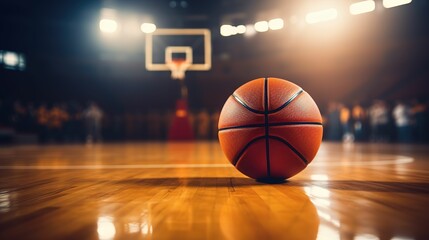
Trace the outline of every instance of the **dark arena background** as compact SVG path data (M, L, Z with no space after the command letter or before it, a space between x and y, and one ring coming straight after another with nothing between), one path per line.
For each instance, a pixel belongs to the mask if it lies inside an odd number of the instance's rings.
M1 0L0 5L0 239L327 239L349 239L412 240L429 239L429 144L429 1L425 0L218 0L135 0L53 1ZM271 77L285 79L299 86L314 99L322 114L323 140L315 158L303 171L282 182L257 181L244 175L228 161L218 140L218 123L223 105L237 88L253 79Z

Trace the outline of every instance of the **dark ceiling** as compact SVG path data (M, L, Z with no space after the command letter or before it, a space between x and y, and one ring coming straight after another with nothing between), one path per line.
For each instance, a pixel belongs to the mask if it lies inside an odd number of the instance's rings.
M241 36L223 37L219 35L220 24L250 24L264 16L280 15L286 19L303 17L306 11L319 7L321 3L335 5L346 12L349 1L267 1L245 0L204 1L200 0L174 1L167 0L151 1L122 0L118 1L56 1L2 0L0 4L0 50L17 51L27 56L27 67L25 71L0 70L0 96L9 99L21 99L25 101L67 101L72 99L84 102L93 99L113 110L128 108L132 109L171 108L178 95L178 83L169 78L169 73L148 72L144 68L144 49L139 46L130 50L109 48L101 43L99 38L98 22L100 9L104 7L114 8L124 13L150 15L159 28L210 28L213 34L213 67L211 72L189 72L186 81L190 89L190 105L195 108L218 109L229 94L241 84L253 78L268 76L278 76L294 81L306 89L321 106L334 99L350 103L357 101L369 101L375 98L396 99L400 98L427 97L428 91L429 68L428 33L429 2L425 0L414 0L411 4L393 9L382 9L381 1L377 1L377 10L364 16L351 16L341 13L335 23L329 23L312 26L288 25L282 31L257 34L252 39ZM106 54L120 56L122 60L101 60Z

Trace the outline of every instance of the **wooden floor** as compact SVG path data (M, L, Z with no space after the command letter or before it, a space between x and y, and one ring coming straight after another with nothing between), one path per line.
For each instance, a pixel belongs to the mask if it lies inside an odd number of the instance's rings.
M325 239L329 240L342 239L429 239L429 146L380 145L346 145L330 143L323 143L318 155L308 168L287 182L279 184L263 184L243 176L225 159L217 142L201 142L197 143L133 143L119 144L55 146L21 146L0 148L0 239L217 239Z

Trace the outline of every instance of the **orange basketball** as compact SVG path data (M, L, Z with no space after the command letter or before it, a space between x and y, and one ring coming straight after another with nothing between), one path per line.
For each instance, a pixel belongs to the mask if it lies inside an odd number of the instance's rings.
M222 149L229 161L241 172L249 177L263 181L283 180L291 177L303 170L314 158L321 143L323 130L321 114L316 104L309 94L304 91L298 86L288 81L277 78L259 78L242 85L228 98L222 109L218 125L219 130L218 135Z

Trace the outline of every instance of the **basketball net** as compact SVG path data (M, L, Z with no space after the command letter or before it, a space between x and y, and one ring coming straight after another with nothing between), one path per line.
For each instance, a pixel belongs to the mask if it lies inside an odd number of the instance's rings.
M191 64L187 62L183 59L175 59L173 60L165 63L170 68L171 72L171 77L174 79L183 80L185 76L185 72L190 65Z

